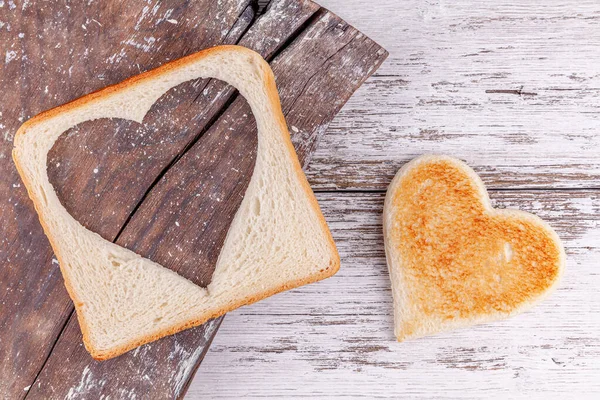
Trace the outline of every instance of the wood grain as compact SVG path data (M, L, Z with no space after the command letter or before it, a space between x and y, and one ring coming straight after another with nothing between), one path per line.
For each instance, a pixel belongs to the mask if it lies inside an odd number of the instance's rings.
M530 397L535 398L591 398L600 391L600 319L593 317L600 312L599 276L596 261L600 254L600 193L596 191L570 191L537 190L533 191L493 191L491 195L494 206L516 208L535 213L550 223L565 243L568 263L563 282L557 292L531 311L511 319L397 344L393 334L392 301L383 244L381 222L384 193L317 193L318 200L331 228L342 259L342 267L336 277L291 291L229 313L199 371L201 378L193 382L188 393L190 399L205 398L201 395L210 389L212 398L278 398L282 397L333 398L414 398L466 399Z
M65 133L51 151L48 166L50 178L66 208L88 228L176 271L200 285L208 284L230 221L241 201L253 169L256 136L253 118L244 100L236 97L233 89L220 82L198 80L180 85L167 93L154 105L141 124L123 120L100 120L81 124ZM379 46L332 14L308 1L287 0L274 3L265 15L255 21L252 7L242 3L229 9L231 26L222 30L221 42L238 43L257 50L267 59L276 56L273 64L285 112L297 125L293 125L294 141L302 159L307 160L324 128L353 92L377 67L387 55ZM101 363L91 360L81 343L81 334L69 300L62 291L56 300L64 311L54 323L56 328L64 328L56 343L49 335L46 345L51 354L47 359L29 360L31 373L44 365L38 376L22 389L17 384L1 389L12 397L44 398L135 397L151 392L155 398L176 398L183 394L220 323L220 318L200 327L149 345L116 359ZM178 20L170 18L172 11L159 14L159 4L144 8L133 29L146 17L159 16L155 23L178 24ZM133 46L166 59L156 44L163 39L156 36L143 38L147 45ZM111 62L132 61L121 51L110 56ZM300 37L289 43L300 32Z

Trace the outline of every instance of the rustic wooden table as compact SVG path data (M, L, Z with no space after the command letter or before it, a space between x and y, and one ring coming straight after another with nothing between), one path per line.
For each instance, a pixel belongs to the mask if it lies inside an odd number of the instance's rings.
M279 295L228 314L189 391L188 398L270 397L363 398L598 398L600 390L600 138L598 131L600 112L600 4L595 0L549 0L542 2L507 0L480 1L410 0L400 1L323 0L319 1L389 50L390 57L374 76L358 91L329 127L307 172L339 246L343 267L334 278ZM445 153L465 159L484 178L496 207L511 207L533 212L551 223L565 243L568 258L566 274L557 292L536 309L509 320L399 344L392 335L391 300L381 232L381 213L385 188L398 168L415 156L430 152Z

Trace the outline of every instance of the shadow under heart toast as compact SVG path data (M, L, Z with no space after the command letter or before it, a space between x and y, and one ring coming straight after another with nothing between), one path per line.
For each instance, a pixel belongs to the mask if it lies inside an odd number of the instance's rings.
M203 133L212 99L203 94L208 80L195 80L182 83L161 96L144 117L142 124L126 119L101 119L84 122L66 131L55 143L48 156L48 175L59 199L69 213L86 228L173 271L204 288L210 283L222 245L232 220L241 203L254 168L257 144L256 123L247 102L243 101L244 118L231 121L218 120ZM179 160L179 155L196 137L200 136L190 149ZM221 88L226 83L212 80Z

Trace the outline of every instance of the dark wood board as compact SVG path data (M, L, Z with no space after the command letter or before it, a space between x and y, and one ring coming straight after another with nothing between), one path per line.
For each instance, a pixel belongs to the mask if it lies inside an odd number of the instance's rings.
M74 4L42 3L0 8L0 21L10 20L10 29L0 27L0 53L12 59L0 66L0 82L5 91L0 118L5 137L0 144L0 220L0 276L5 290L0 291L0 376L0 396L8 398L55 398L142 397L151 392L153 398L181 398L220 324L220 319L163 339L106 362L94 362L81 344L81 334L57 264L10 159L12 138L20 123L37 113L171 60L216 44L237 43L255 49L271 62L282 100L282 105L301 161L306 165L328 123L349 97L388 55L385 51L336 16L309 1L285 0L272 3L265 15L256 17L252 3L240 1L146 2ZM255 122L244 99L223 82L200 80L180 85L167 93L153 106L141 125L124 120L101 120L84 123L65 133L49 154L48 169L50 178L67 210L90 229L175 271L201 286L209 283L222 242L252 173L256 148Z

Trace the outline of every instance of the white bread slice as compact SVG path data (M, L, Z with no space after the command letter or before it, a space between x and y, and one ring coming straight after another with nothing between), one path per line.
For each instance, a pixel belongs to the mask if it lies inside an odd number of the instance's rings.
M384 209L384 241L393 294L395 335L399 341L504 318L530 308L555 288L564 270L565 253L559 238L549 225L534 215L516 210L492 208L486 189L477 174L462 161L447 156L427 155L416 158L401 168L388 188Z
M328 228L295 153L281 108L273 74L269 66L257 53L239 46L220 46L191 55L39 115L24 123L16 134L13 158L60 264L68 291L74 302L86 347L95 359L102 360L114 357L140 345L199 324L243 305L255 302L278 292L329 277L339 270L339 257ZM62 133L79 123L100 118L122 118L142 122L144 115L161 95L182 82L198 78L214 78L230 83L246 98L256 119L258 134L257 157L254 172L243 200L233 220L221 251L211 283L204 289L154 262L106 240L85 228L69 214L59 201L47 175L47 154Z

